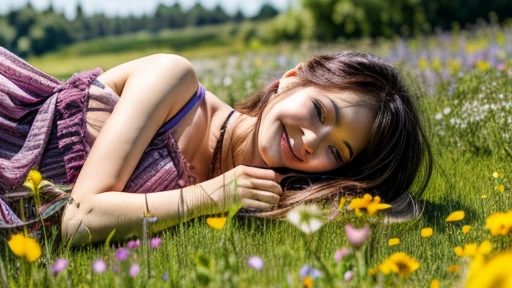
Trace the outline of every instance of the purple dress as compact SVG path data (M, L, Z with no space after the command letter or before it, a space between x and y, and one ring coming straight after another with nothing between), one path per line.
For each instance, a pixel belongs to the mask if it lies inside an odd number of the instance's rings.
M60 197L49 197L51 201L44 206L46 218L61 208L70 197L64 197L64 193L75 182L95 139L88 133L92 124L87 122L87 113L104 113L109 116L119 98L109 87L97 81L96 77L103 72L100 68L75 74L68 81L64 83L40 71L2 47L0 47L0 227L18 227L34 221L35 219L21 220L15 206L22 197L30 198L27 190L21 186L32 168L41 172L43 178L57 185L47 190ZM176 189L196 183L195 176L190 172L192 168L183 157L173 136L173 127L196 105L204 99L205 91L201 84L198 90L180 111L160 128L146 149L123 191L128 192L152 192Z

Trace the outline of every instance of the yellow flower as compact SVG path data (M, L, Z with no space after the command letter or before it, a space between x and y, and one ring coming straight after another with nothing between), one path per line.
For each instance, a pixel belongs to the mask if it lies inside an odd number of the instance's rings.
M464 257L464 256L472 258L481 255L481 256L486 255L490 253L492 249L492 245L489 240L485 240L479 245L478 245L474 243L466 244L463 249L461 246L457 246L454 250L454 251L457 256Z
M471 269L471 272L466 287L471 288L479 288L512 287L512 275L510 272L510 264L512 261L512 251L508 251L499 254L495 256L486 262L478 269Z
M40 172L36 170L30 170L26 179L24 183L23 182L23 186L31 190L34 196L35 201L36 203L36 207L40 207L41 206L40 199L40 188L43 180L42 176Z
M449 272L457 273L459 270L459 266L457 265L452 265L448 267L447 270Z
M207 218L207 224L213 228L219 230L223 229L227 220L227 217L211 217Z
M340 199L339 206L339 210L343 210L345 204L347 200L347 197L341 197Z
M10 240L8 241L8 245L13 253L17 256L24 259L30 263L31 263L38 259L42 255L42 251L40 246L34 238L27 237L22 234L17 234L12 236Z
M486 226L490 231L491 235L495 236L500 235L505 235L509 233L512 227L512 211L510 211L506 213L499 213L501 212L491 214L487 219L486 222Z
M481 197L483 199L487 198L487 195L486 194L482 194Z
M303 280L303 287L306 288L312 288L313 286L313 278L310 276L306 276Z
M434 279L431 281L430 288L439 288L440 286L439 280L435 279Z
M446 218L446 222L450 222L459 221L463 220L465 215L464 211L456 211L452 213Z
M495 172L492 173L492 177L496 179L499 178L499 173L495 171Z
M398 252L393 254L386 260L377 267L381 272L385 274L394 273L398 274L402 277L406 276L418 269L420 266L419 262L409 256L405 253L401 252Z
M397 245L400 244L400 239L398 238L392 238L388 240L388 245L391 246Z
M361 209L366 209L369 215L373 215L375 213L379 210L389 209L392 206L388 204L380 203L382 199L378 196L373 197L369 194L364 194L362 198L356 198L352 199L350 204L349 207L351 210L355 210L356 215L360 216L361 214L360 208Z
M462 228L462 232L465 234L469 233L470 229L471 231L471 226L469 225L464 225Z
M423 238L427 238L432 236L433 234L433 229L431 228L423 228L420 233Z
M503 193L505 190L505 186L502 184L501 184L497 186L497 189L498 191Z
M375 196L373 199L373 200L366 208L369 215L372 215L379 210L383 210L387 209L391 207L391 205L389 204L380 203L381 199L379 196Z

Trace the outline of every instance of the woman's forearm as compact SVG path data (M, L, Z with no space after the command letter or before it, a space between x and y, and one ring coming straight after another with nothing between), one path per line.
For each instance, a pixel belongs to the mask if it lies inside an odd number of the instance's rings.
M117 229L113 239L120 239L132 236L139 236L141 232L143 219L146 211L158 220L150 225L151 231L158 231L198 216L226 211L230 204L223 201L224 189L229 188L220 176L206 182L181 189L143 194L120 192L106 192L93 195L79 204L73 203L69 204L63 216L62 225L63 238L68 240L72 238L72 244L84 244L88 242L100 241L106 239L113 229Z

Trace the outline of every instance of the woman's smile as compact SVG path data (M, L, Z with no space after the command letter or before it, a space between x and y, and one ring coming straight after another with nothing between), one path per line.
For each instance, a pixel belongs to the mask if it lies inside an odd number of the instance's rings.
M292 147L293 146L292 142L294 142L294 140L289 138L285 127L283 125L283 131L281 139L281 147L283 151L284 149L285 154L286 154L290 157L295 159L301 162L305 161L299 157L295 152Z

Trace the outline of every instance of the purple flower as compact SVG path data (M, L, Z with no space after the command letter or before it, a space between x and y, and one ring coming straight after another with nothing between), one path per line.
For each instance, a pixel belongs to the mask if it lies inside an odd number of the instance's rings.
M345 225L345 230L347 239L353 248L354 247L355 249L359 249L367 240L370 234L370 229L368 224L365 224L362 229L358 229L349 224Z
M155 249L158 248L162 241L160 238L156 237L154 238L152 238L150 242L151 247Z
M303 279L308 276L312 277L314 280L322 275L320 271L316 269L315 269L308 265L305 265L301 268L300 273L300 278Z
M351 270L347 271L344 275L344 279L346 282L350 282L352 279L354 275L354 272Z
M131 267L129 271L129 275L132 277L136 277L139 274L140 270L140 266L138 264L134 263Z
M351 254L351 250L347 247L344 247L338 250L337 250L334 256L334 261L337 263L339 263L342 259L350 254Z
M116 252L116 259L120 261L123 261L127 259L130 253L128 249L122 248L118 248Z
M97 274L100 274L105 272L107 270L107 266L105 262L101 259L97 259L93 262L92 266L92 270Z
M248 265L252 268L256 270L260 270L262 269L264 264L263 259L257 256L254 256L248 259Z
M57 258L51 268L51 272L53 275L57 275L63 271L68 265L68 260L63 258Z
M154 217L150 217L148 218L148 222L153 223L154 223L159 219L157 217L153 216Z
M133 240L128 242L127 244L128 248L132 249L136 248L140 246L140 241L138 238L137 240Z
M167 273L163 274L162 279L162 280L167 281L169 277L169 275L170 274Z

